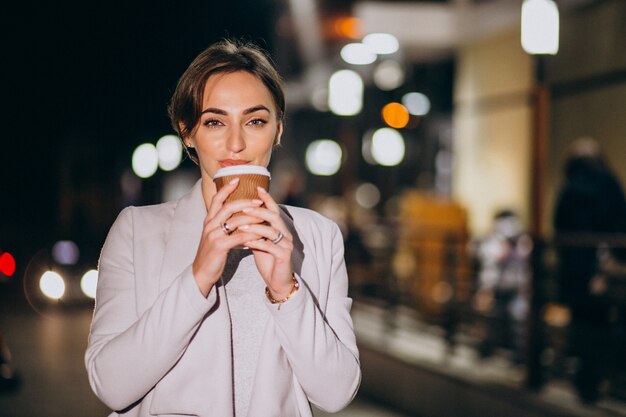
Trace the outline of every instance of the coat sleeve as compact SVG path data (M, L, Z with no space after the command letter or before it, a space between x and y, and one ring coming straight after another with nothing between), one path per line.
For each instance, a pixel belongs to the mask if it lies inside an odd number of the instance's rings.
M99 263L99 275L95 309L85 359L90 385L97 396L108 406L115 410L121 410L130 406L139 400L160 380L182 355L204 317L218 299L214 288L205 299L198 289L189 265L156 299L152 306L139 317L137 312L134 262L133 217L132 207L121 212L111 229L102 250ZM160 277L149 277L156 280Z
M320 287L320 292L329 291L325 310L319 306L318 298L310 292L306 285L302 285L299 291L289 300L283 304L273 305L266 301L277 327L277 336L287 356L296 378L311 402L323 411L332 412L339 411L350 403L356 394L361 380L359 357L350 311L352 300L347 296L348 280L344 258L344 248L342 236L336 224L332 223L331 230L331 246L325 245L327 257L323 260L316 259L320 274L329 274L325 277L320 277L320 282L326 284ZM296 277L301 282L309 277Z

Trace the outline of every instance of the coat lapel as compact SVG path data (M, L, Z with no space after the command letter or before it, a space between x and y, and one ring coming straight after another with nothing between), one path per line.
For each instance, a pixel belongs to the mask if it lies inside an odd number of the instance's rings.
M187 267L193 262L202 232L203 224L207 212L204 200L202 196L201 180L198 180L190 192L180 199L174 211L170 227L165 240L166 246L163 255L161 271L159 281L159 293L169 287L174 279Z

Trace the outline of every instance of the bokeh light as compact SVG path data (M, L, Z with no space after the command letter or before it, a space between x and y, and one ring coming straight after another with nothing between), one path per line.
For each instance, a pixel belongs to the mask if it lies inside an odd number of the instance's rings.
M373 52L380 55L385 54L390 54L394 53L399 50L399 43L396 37L390 34L386 33L373 33L365 36L362 42L370 47Z
M132 165L133 171L139 178L149 178L157 171L159 163L159 155L155 146L149 143L145 143L138 146L133 153L132 158Z
M87 297L91 298L95 298L98 279L98 272L92 269L88 271L83 275L81 279L80 286L82 291Z
M330 77L329 84L328 104L330 109L334 114L342 116L349 116L357 114L361 111L363 103L363 82L359 74L351 70L341 70L336 72Z
M341 17L335 20L334 25L336 33L341 36L352 39L356 39L360 38L361 34L361 24L358 18L353 17Z
M394 60L387 60L380 63L376 68L374 74L374 82L376 86L382 90L387 91L395 89L401 86L405 80L405 73L404 69L400 63Z
M556 3L552 0L526 0L522 3L521 26L521 43L524 50L530 54L557 54L559 47L559 12Z
M325 86L324 88L316 88L312 91L310 99L311 105L318 111L322 112L326 112L329 110L328 101L328 90Z
M421 93L417 92L406 93L402 98L402 103L407 109L410 114L418 116L423 116L429 113L431 106L430 101L427 96Z
M368 129L364 134L362 138L362 150L361 148L363 158L368 164L373 165L377 164L372 155L372 141L373 135L375 131L374 129Z
M399 164L404 159L405 151L405 146L403 137L398 131L391 128L382 128L374 132L372 140L371 151L373 159L379 164L385 166L394 166Z
M65 291L65 283L61 275L55 272L51 271L46 271L40 278L39 286L43 294L48 297L52 299L58 300L64 295Z
M52 256L55 262L61 265L74 265L79 261L80 252L78 246L72 241L67 240L63 240L55 243L52 248Z
M379 189L374 184L370 183L361 183L357 188L355 192L355 199L357 203L363 208L370 209L374 207L379 203L381 195Z
M396 128L404 128L408 124L409 120L409 113L407 109L401 104L396 102L392 102L384 106L382 110L382 117L385 123L391 127Z
M307 148L306 153L306 165L308 170L315 175L326 176L330 176L335 174L341 166L342 158L342 150L340 145L335 141L327 139L321 139L312 142Z
M7 277L11 277L15 273L16 267L16 262L13 256L9 252L4 252L0 257L0 273Z
M161 169L165 171L171 171L175 169L180 165L182 158L182 145L178 137L174 135L165 135L158 140L156 147L158 154L158 164Z
M360 43L351 43L346 45L341 49L340 54L343 60L348 63L354 65L367 65L373 63L377 59L377 55L371 51L367 45Z

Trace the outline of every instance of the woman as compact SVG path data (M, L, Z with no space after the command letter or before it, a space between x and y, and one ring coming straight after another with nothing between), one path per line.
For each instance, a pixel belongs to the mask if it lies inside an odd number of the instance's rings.
M170 118L190 156L200 165L201 178L191 192L177 201L146 207L130 207L123 210L114 224L102 249L96 305L86 356L86 364L92 388L99 398L115 411L111 416L191 415L196 416L312 416L311 403L324 410L334 412L346 406L356 393L361 377L351 319L341 233L335 224L311 210L277 205L269 194L260 190L257 199L223 203L238 185L235 181L217 192L212 177L219 168L239 164L267 165L282 133L285 104L279 76L265 54L253 45L224 40L206 49L194 60L179 81L169 109Z

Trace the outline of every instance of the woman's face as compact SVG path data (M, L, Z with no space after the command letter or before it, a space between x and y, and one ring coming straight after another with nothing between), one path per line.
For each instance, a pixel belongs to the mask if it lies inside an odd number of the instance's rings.
M196 149L199 159L203 177L208 176L212 178L217 170L223 167L244 164L258 165L268 167L273 146L279 139L282 132L282 125L277 116L277 110L271 93L261 80L245 70L232 73L220 73L213 75L207 80L204 91L201 118L193 136L185 141Z

